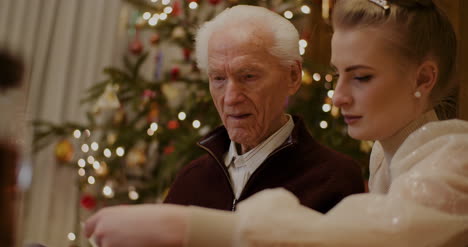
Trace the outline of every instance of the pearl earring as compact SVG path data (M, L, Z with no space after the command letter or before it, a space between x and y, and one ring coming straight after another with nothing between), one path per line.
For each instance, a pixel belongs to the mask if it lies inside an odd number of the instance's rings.
M416 91L414 94L415 97L417 98L421 98L422 95L420 91Z

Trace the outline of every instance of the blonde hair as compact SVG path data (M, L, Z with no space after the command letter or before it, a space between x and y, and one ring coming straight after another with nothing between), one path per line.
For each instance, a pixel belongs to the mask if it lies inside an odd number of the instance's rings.
M451 96L453 89L457 88L457 83L454 78L456 68L457 46L457 41L455 31L448 18L431 0L396 0L388 1L390 8L386 10L374 3L368 0L337 0L332 17L332 24L334 29L343 29L367 27L377 27L383 32L388 32L387 36L400 55L410 63L419 64L428 59L431 59L436 62L439 70L437 81L435 86L431 93L431 100L434 106L438 105L447 100L446 97Z
M198 67L206 71L208 66L208 44L211 37L214 32L223 31L229 28L237 25L255 28L272 34L272 46L267 48L270 54L280 59L280 63L287 66L294 64L298 61L302 63L302 58L299 52L299 35L297 30L293 24L278 14L262 7L243 5L239 5L226 9L218 15L212 20L203 24L196 34L195 45L196 58ZM235 29L236 33L243 30L247 32L252 29L247 28L243 29ZM244 33L239 33L236 35L247 35Z

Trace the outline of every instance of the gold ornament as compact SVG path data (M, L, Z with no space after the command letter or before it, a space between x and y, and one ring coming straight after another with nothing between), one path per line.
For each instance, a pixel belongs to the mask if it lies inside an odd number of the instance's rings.
M58 143L57 144L55 148L55 155L58 162L63 163L67 163L71 161L73 157L74 152L72 143L68 140L66 138Z
M101 177L106 176L108 173L108 166L106 162L102 161L101 160L99 168L97 169L95 169L96 174Z
M139 146L134 148L127 154L126 158L126 162L127 166L131 167L135 167L144 165L146 163L147 159L144 146Z

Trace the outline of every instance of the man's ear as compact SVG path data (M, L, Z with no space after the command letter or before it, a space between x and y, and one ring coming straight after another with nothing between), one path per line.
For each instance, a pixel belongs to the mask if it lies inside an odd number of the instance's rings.
M294 95L299 89L302 83L302 63L299 61L295 61L295 64L291 65L290 68L290 76L289 74L290 79L288 83L288 91L290 96Z
M431 60L427 60L420 65L417 71L416 80L417 85L416 86L416 90L414 91L418 91L423 95L430 95L431 92L437 82L438 77L438 73L439 73L437 64L433 61Z

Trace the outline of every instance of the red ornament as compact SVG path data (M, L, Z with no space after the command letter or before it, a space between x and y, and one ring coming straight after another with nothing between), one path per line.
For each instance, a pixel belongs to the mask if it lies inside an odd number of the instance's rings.
M157 45L159 43L160 39L160 37L158 33L154 33L150 38L150 43L154 45Z
M163 151L164 153L164 154L168 155L174 152L175 151L175 147L171 145L170 146L166 146Z
M220 0L209 0L209 3L213 5L216 5L220 3L222 1Z
M180 15L181 11L181 9L180 2L178 1L176 1L173 5L172 7L173 9L171 13L171 15L176 16L176 17Z
M143 94L143 98L151 99L155 98L156 94L156 92L152 90L147 89L145 90L144 90Z
M97 203L96 198L94 196L87 194L86 194L82 196L80 200L80 204L83 208L88 210L92 210L96 207Z
M137 38L130 44L129 48L130 52L135 55L140 55L143 50L143 46L142 42L138 39Z
M172 120L170 121L169 121L167 125L168 129L174 130L175 129L179 128L179 126L180 126L178 121L176 120Z
M191 56L192 50L188 48L184 48L183 51L183 53L185 61L189 61Z
M171 76L171 80L177 80L179 77L180 73L180 69L177 67L173 67L171 70L170 74Z

